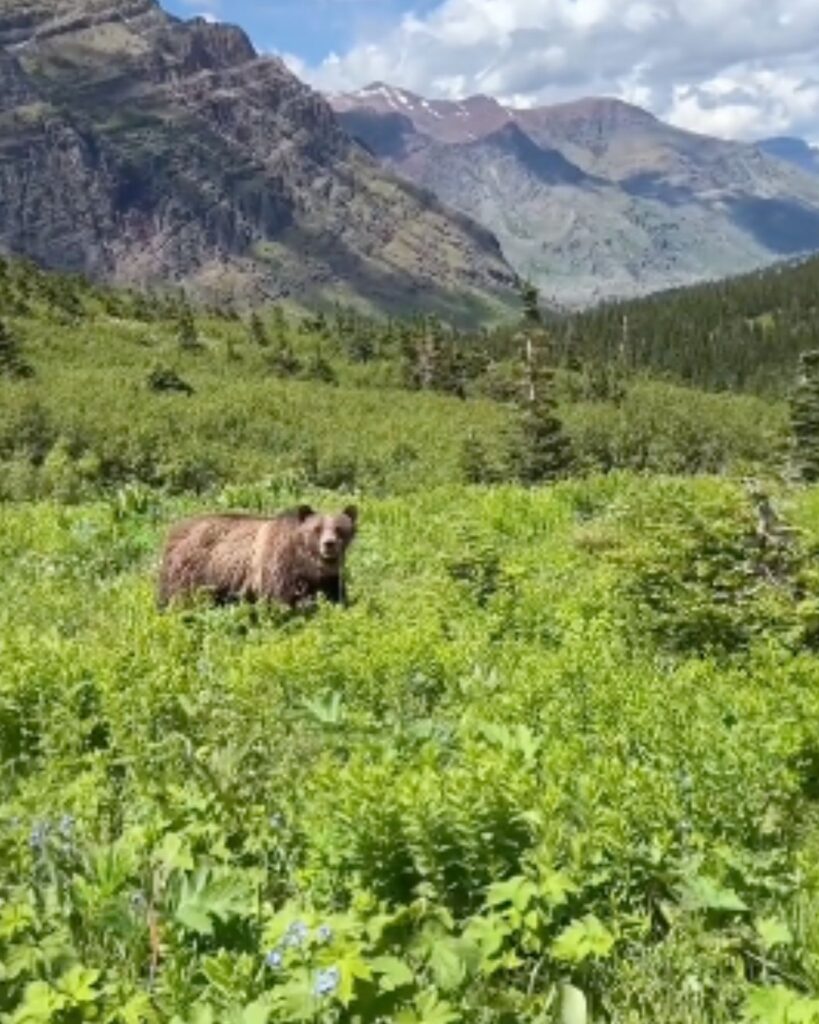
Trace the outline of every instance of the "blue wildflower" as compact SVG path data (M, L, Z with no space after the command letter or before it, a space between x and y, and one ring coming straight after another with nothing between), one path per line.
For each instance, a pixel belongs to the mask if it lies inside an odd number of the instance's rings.
M300 920L290 925L282 941L285 948L292 947L299 947L306 941L309 935L309 930L306 924Z
M58 826L59 834L65 839L70 839L73 834L75 826L75 821L74 817L68 814L63 814L60 819Z
M319 997L323 997L332 994L336 989L340 981L340 972L338 968L334 966L326 969L321 969L317 972L316 979L314 986L314 994Z
M283 958L282 953L277 948L270 951L265 958L265 964L270 968L275 970L282 966Z
M43 852L45 848L48 835L48 824L44 822L38 822L32 828L29 841L31 848L39 853Z
M269 823L271 828L278 830L282 828L284 823L283 817L279 814L273 814L269 819Z
M130 898L130 903L132 908L135 912L139 912L143 910L147 907L147 901L145 895L142 891L134 891Z
M317 929L318 938L323 942L329 942L332 938L332 930L327 924L323 924Z

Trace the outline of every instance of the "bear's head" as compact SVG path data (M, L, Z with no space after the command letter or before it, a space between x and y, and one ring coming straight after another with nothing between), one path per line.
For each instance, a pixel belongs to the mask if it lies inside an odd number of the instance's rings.
M301 505L298 509L299 530L311 554L327 566L337 565L343 560L345 552L356 535L358 514L356 506L350 505L337 514L326 514L317 512L308 505Z

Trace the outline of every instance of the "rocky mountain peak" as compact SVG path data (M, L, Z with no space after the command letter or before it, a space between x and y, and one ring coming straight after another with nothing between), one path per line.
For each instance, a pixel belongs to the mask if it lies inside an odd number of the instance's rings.
M472 141L494 131L510 121L510 113L494 99L481 95L476 95L460 101L424 98L406 90L387 85L381 82L375 82L355 92L329 97L334 109L341 113L364 108L383 115L400 115L409 119L416 129L440 141L451 143Z
M476 301L505 302L515 280L491 233L386 172L343 132L327 100L299 81L278 58L259 57L241 29L196 18L185 22L167 15L153 0L10 0L6 1L0 23L0 185L0 249L26 255L46 265L130 283L181 283L211 297L225 294L239 301L365 297L374 307L394 309L421 303L456 316Z
M753 147L680 130L638 107L612 97L591 97L557 105L516 110L481 95L460 102L432 100L406 95L398 101L391 87L380 84L335 106L343 123L391 168L489 227L500 240L507 259L521 275L533 278L552 301L579 305L603 298L632 295L751 269L797 253L819 249L819 181L804 171L814 166L811 149L778 142ZM778 160L765 154L776 148Z

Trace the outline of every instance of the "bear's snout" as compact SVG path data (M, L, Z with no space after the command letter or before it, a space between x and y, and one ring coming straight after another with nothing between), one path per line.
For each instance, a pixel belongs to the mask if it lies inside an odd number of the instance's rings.
M320 554L323 559L328 560L334 559L339 555L341 548L339 539L333 536L326 536L321 538L320 545Z

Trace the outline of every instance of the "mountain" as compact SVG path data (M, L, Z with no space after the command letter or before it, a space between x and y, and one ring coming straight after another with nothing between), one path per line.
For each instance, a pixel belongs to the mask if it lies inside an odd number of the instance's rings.
M819 175L819 147L809 145L804 139L790 137L774 137L762 140L757 143L758 148L769 155L776 157L810 173Z
M819 249L819 181L755 147L686 132L665 124L644 110L613 99L586 99L571 103L521 111L480 95L460 102L433 100L379 82L357 92L329 97L343 126L387 166L494 231L511 265L539 284L545 297L568 306L584 306L606 298L635 296L758 268L787 257Z
M459 318L506 300L515 279L491 233L385 169L342 131L327 101L296 79L280 60L259 57L241 29L198 19L184 22L169 16L152 0L6 0L0 8L0 250L27 256L47 267L84 272L96 278L131 284L184 284L193 294L249 300L361 298L380 310L425 307Z

